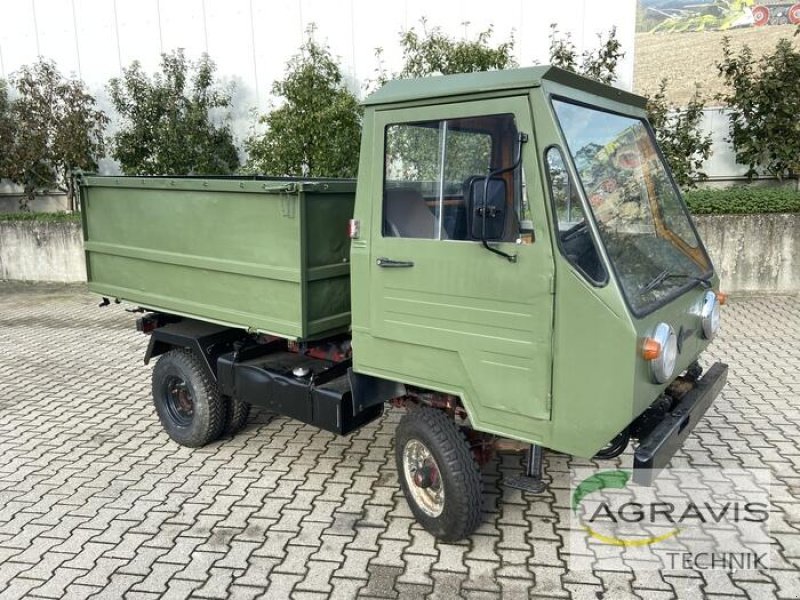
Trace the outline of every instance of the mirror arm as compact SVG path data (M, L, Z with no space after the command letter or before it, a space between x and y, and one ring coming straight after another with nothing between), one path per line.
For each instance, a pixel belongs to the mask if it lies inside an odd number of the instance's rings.
M487 176L484 182L483 203L482 218L481 241L484 248L496 254L505 258L510 262L514 263L517 262L517 255L507 253L489 244L486 238L486 219L488 199L488 192L489 182L491 178L515 170L520 166L522 157L522 144L528 142L528 134L521 132L518 134L517 147L517 156L514 162L510 166L492 171Z

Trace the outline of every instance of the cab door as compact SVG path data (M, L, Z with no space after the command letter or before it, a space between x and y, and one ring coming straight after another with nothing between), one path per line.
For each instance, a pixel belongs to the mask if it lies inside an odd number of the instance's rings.
M371 179L370 284L369 335L353 338L358 370L413 385L458 395L465 404L474 428L536 441L550 417L553 305L553 261L537 163L530 107L527 95L497 99L375 112L373 148L383 150L384 161L375 159ZM481 197L500 194L504 200L495 202L488 228L481 222ZM495 240L486 243L498 252L488 251L481 240L487 228ZM522 152L521 166L511 170L520 147ZM483 177L506 168L485 186ZM527 142L519 144L519 133L527 134Z

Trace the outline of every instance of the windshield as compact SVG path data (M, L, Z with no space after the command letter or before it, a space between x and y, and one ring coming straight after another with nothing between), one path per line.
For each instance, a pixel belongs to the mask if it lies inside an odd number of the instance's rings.
M636 314L649 312L686 285L711 276L710 262L689 220L688 214L669 176L649 129L641 119L611 113L554 99L553 104L584 191L608 255L628 302Z

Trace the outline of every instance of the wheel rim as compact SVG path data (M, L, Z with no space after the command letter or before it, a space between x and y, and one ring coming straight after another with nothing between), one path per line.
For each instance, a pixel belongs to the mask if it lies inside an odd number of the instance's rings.
M445 493L440 470L437 463L430 450L420 440L412 439L405 444L403 451L403 469L407 487L416 505L426 514L432 517L437 517L444 511Z
M187 426L191 424L194 412L194 400L190 388L185 380L177 376L170 376L165 383L165 404L168 412L172 420L179 426Z

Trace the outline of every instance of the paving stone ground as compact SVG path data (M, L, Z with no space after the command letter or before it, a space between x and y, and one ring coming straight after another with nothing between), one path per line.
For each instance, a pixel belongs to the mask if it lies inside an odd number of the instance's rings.
M734 298L724 310L724 329L704 360L723 360L732 366L728 386L675 458L675 462L727 466L768 465L772 473L772 569L768 572L657 572L628 573L566 570L567 506L560 506L552 489L535 498L501 487L499 481L520 468L520 458L506 455L485 467L485 522L471 539L457 544L439 544L414 522L398 487L393 458L393 433L402 412L395 410L349 437L340 437L290 420L256 413L243 433L201 449L180 448L163 433L150 403L150 368L141 363L147 339L133 330L133 316L114 305L102 309L84 289L0 284L0 598L329 598L616 598L799 598L800 590L800 297ZM569 465L581 462L555 453L545 455L552 488L564 488ZM630 465L630 451L618 460Z

